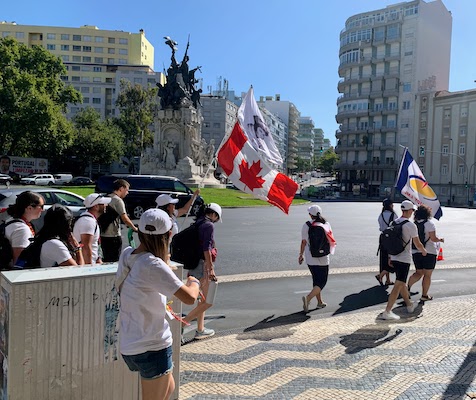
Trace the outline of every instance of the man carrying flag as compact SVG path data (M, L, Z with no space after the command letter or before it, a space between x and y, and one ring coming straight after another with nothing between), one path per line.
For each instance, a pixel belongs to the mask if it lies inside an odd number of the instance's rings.
M396 188L401 191L401 194L416 204L419 205L423 204L431 208L431 213L433 217L439 220L443 215L440 203L435 193L428 184L423 174L415 161L406 147L405 149L397 179Z
M271 168L267 162L282 164L282 159L277 150L271 134L264 121L253 96L252 87L245 97L238 113L238 119L229 137L224 139L217 153L218 163L231 181L238 189L266 201L287 213L298 187L296 183L285 175Z

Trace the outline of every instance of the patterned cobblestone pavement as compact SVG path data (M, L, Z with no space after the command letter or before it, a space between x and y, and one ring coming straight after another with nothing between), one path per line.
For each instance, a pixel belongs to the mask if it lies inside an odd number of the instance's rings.
M312 318L304 322L276 325L271 328L240 331L186 344L181 349L181 372L180 399L289 399L304 400L315 399L364 400L423 399L427 400L476 399L476 300L470 296L421 303L413 314L408 314L403 306L394 311L403 318L394 322L378 320L376 310L366 310L323 318Z

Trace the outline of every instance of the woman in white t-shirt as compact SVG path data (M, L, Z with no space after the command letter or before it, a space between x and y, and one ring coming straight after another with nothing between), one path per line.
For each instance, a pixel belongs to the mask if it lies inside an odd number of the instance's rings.
M438 254L436 243L444 242L444 238L440 238L436 236L436 229L435 225L431 219L431 210L428 206L420 205L414 213L414 221L419 231L419 237L422 227L424 232L424 237L420 237L420 240L425 247L428 255L424 256L414 247L412 247L412 256L416 271L408 280L408 290L410 293L410 288L423 277L422 284L422 292L421 301L428 301L434 299L428 293L431 283L431 277L436 265L437 257L437 252Z
M135 249L128 247L121 253L116 278L116 287L120 294L120 351L124 360L131 371L138 371L141 377L142 399L169 399L175 388L174 380L171 373L173 368L172 357L172 334L166 316L167 297L175 296L186 304L192 305L198 297L200 284L197 278L189 277L185 285L164 261L168 259L168 248L172 225L171 217L161 209L149 209L142 214L139 223L139 233L140 245Z
M9 241L12 247L13 259L11 265L14 265L22 251L29 246L35 235L35 231L30 221L40 218L44 205L44 200L42 196L36 193L30 191L26 191L19 194L16 199L14 204L11 204L6 211L12 217L6 221L5 236Z
M389 264L389 256L387 252L379 243L379 274L374 276L382 287L384 285L383 281L383 277L385 277L385 286L392 285L394 284L390 279L390 272L393 272L393 268ZM393 220L397 219L397 215L393 210L393 202L387 198L383 200L383 205L382 210L378 218L379 229L381 233L389 226Z
M35 242L41 243L40 260L40 267L49 267L75 265L84 265L84 260L82 254L82 248L72 234L73 216L69 209L59 204L55 204L45 212L44 225L35 238Z

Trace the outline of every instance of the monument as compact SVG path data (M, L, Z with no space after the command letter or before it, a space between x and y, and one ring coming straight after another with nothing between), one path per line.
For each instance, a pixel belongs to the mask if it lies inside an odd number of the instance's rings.
M171 49L171 62L166 74L166 81L164 85L158 83L158 96L160 100L160 108L155 124L155 132L153 146L146 149L141 160L141 170L143 174L150 174L174 176L189 184L195 185L202 183L206 186L221 187L220 182L214 178L215 166L211 165L215 149L215 144L212 138L208 144L201 136L202 119L200 97L202 90L196 88L197 81L195 74L200 71L201 65L189 70L189 59L188 54L189 40L184 55L180 64L176 59L177 43L166 35L165 42Z

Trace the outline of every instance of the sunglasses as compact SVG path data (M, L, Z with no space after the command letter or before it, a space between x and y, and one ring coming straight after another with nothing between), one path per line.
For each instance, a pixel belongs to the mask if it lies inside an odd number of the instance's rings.
M98 196L91 202L91 206L92 206L96 205L94 203L101 198L106 197L102 194L98 194Z

